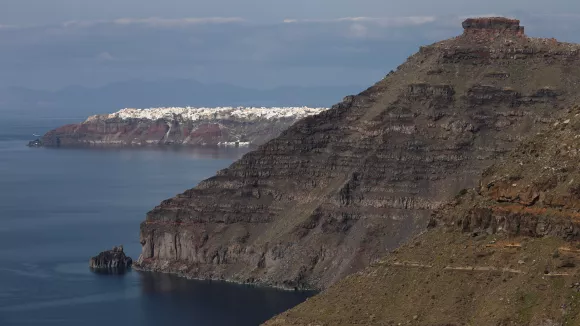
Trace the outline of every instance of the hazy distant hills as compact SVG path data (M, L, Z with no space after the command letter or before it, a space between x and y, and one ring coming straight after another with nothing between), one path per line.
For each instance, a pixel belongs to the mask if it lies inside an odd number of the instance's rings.
M0 109L4 114L15 115L28 115L32 114L46 116L83 116L113 112L126 107L134 107L139 108L165 106L297 106L330 106L338 102L346 95L358 93L363 87L356 86L316 87L281 87L264 90L260 90L225 84L205 84L191 80L153 81L141 81L134 80L109 84L95 89L77 86L69 87L56 91L46 91L36 90L20 87L0 88Z

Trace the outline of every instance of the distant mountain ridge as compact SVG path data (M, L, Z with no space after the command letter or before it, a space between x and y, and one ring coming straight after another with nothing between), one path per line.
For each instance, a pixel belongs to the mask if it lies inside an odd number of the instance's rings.
M344 94L356 93L360 90L358 86L303 87L299 86L286 86L263 90L249 88L227 84L206 84L191 80L182 79L166 81L145 81L133 80L114 83L96 88L89 88L78 86L72 86L56 91L35 90L21 87L12 87L0 89L0 112L12 114L35 114L69 116L84 116L114 111L125 107L200 106L212 107L219 106L296 106L327 107L339 101Z
M29 143L29 146L64 147L76 147L81 146L128 147L158 145L202 146L256 146L262 144L276 136L300 119L319 114L327 108L289 107L220 107L214 108L172 107L170 108L155 108L143 109L127 108L111 114L93 115L82 123L65 125L50 131L40 138Z

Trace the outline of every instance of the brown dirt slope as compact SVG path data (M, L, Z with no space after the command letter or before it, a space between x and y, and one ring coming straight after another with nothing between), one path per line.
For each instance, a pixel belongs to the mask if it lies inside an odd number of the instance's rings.
M483 173L482 181L477 189L463 191L452 201L434 213L429 230L363 271L346 278L319 295L270 321L266 325L541 325L580 325L580 196L578 183L580 179L580 109L574 106L565 117L553 123L552 128L532 136Z
M421 236L363 271L347 277L317 296L269 321L264 325L325 325L329 326L350 325L433 325L448 326L471 325L535 325L580 325L580 295L577 283L580 279L579 269L580 259L577 246L558 238L547 237L539 238L509 238L502 234L490 235L474 238L469 234L436 229Z
M577 101L580 94L580 49L578 45L527 37L517 20L487 19L466 20L461 36L423 47L396 70L359 95L351 96L322 114L299 121L280 135L196 187L163 202L149 213L141 228L142 254L137 265L143 269L176 273L190 277L228 280L295 288L325 288L348 274L358 271L425 228L432 211L454 197L461 189L474 187L482 171L500 155L510 150L524 137L553 124L556 117Z

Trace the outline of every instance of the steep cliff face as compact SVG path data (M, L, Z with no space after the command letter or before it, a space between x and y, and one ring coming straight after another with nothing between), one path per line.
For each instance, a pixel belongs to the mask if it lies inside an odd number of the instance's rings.
M181 145L193 145L256 146L262 144L278 135L298 120L305 117L317 114L326 109L319 108L293 107L289 108L164 108L142 109L124 109L116 113L92 116L82 123L63 126L47 133L40 139L39 144L31 144L31 146L63 147L82 146L141 146L166 144Z
M580 107L573 107L568 115L553 123L548 130L532 136L483 173L480 184L476 189L466 190L434 213L428 231L376 262L370 267L339 282L320 295L270 321L267 325L504 325L558 326L580 324L580 215L580 197L579 190Z
M579 46L524 36L517 20L486 19L465 24L464 35L422 48L395 71L359 95L347 97L329 111L301 120L275 138L191 190L163 202L149 213L141 226L142 253L138 263L140 268L178 273L186 276L261 283L292 288L325 288L346 275L359 270L424 228L432 211L454 196L462 189L474 186L479 175L497 156L513 148L520 139L551 124L580 94Z

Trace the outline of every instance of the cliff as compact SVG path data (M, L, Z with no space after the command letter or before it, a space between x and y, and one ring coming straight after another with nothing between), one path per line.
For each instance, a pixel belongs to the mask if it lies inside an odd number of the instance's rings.
M524 137L551 125L580 95L579 45L526 37L513 20L493 18L480 23L464 23L465 32L460 36L424 47L382 80L356 96L349 96L323 113L300 120L276 138L263 145L196 187L163 202L148 213L141 227L142 253L137 263L138 268L175 273L194 278L221 279L293 288L325 288L347 275L359 270L424 229L433 210L439 208L462 189L474 186L481 172L500 155L510 150Z
M580 223L580 174L578 169L580 141L580 107L572 107L569 114L551 125L548 130L532 136L484 172L477 188L463 191L454 199L433 213L430 229L364 270L341 281L320 295L266 323L270 325L504 325L556 326L580 324Z
M291 107L273 108L233 107L201 108L178 108L124 109L115 113L92 116L82 123L63 126L47 133L39 140L31 142L29 146L63 147L84 146L124 147L129 146L164 145L205 146L257 146L278 135L299 119L323 112L324 108Z

